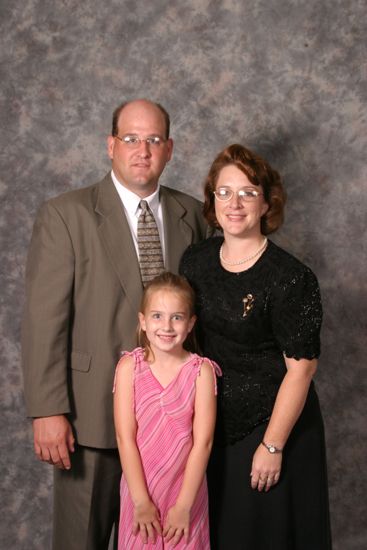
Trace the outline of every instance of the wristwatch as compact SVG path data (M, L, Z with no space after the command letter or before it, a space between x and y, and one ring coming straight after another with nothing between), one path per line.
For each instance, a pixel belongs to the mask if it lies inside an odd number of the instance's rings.
M266 447L269 452L269 453L273 454L278 453L282 453L283 449L280 449L276 447L276 446L272 444L268 444L263 441L262 440L261 444Z

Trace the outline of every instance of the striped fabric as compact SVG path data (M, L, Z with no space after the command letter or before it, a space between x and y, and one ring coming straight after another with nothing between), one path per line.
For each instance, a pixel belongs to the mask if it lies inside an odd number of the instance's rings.
M141 457L149 493L159 512L163 526L168 509L175 503L180 490L188 456L192 447L192 426L194 407L196 380L204 359L195 354L191 355L188 361L184 363L175 379L165 388L157 381L144 357L142 348L138 348L127 354L133 356L135 360L134 395L134 404L137 423L137 443ZM163 537L158 537L155 543L143 544L139 535L132 535L133 506L125 479L122 474L121 485L121 504L118 545L118 550L160 550L173 548L172 544L164 542ZM198 492L191 514L190 537L188 544L183 540L174 548L177 550L210 550L209 533L207 487L205 478ZM213 391L216 391L216 374L220 374L220 369L215 363L205 359L212 364L214 376Z
M138 219L137 234L137 238L139 253L139 261L142 281L144 286L156 276L164 271L163 257L159 234L155 219L146 200L141 200L139 205L141 209L141 213Z

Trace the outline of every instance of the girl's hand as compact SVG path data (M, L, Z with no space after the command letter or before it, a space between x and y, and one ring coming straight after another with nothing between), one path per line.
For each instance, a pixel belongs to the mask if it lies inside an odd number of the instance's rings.
M251 488L266 492L279 481L282 461L282 453L271 454L264 446L260 444L255 453L253 459L250 477L251 477Z
M184 537L185 542L188 543L189 537L190 515L190 511L176 504L168 510L167 516L164 524L163 535L166 542L171 541L172 545L174 546L178 544L182 537Z
M136 535L140 532L141 539L144 544L151 542L155 543L157 534L161 535L162 532L159 515L158 511L151 500L148 500L134 507L133 534Z

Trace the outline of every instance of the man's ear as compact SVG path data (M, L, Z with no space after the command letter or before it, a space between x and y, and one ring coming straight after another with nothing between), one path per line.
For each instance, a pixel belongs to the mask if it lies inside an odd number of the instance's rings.
M113 155L115 143L115 138L111 135L110 134L107 138L107 149L108 155L111 160L113 160Z

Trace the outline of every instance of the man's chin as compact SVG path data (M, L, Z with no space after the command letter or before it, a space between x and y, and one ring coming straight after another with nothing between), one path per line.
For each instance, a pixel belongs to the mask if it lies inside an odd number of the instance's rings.
M145 196L148 196L153 193L157 188L157 182L144 178L140 178L131 182L130 186L129 187L132 191L138 194L140 194L140 192L143 192Z

